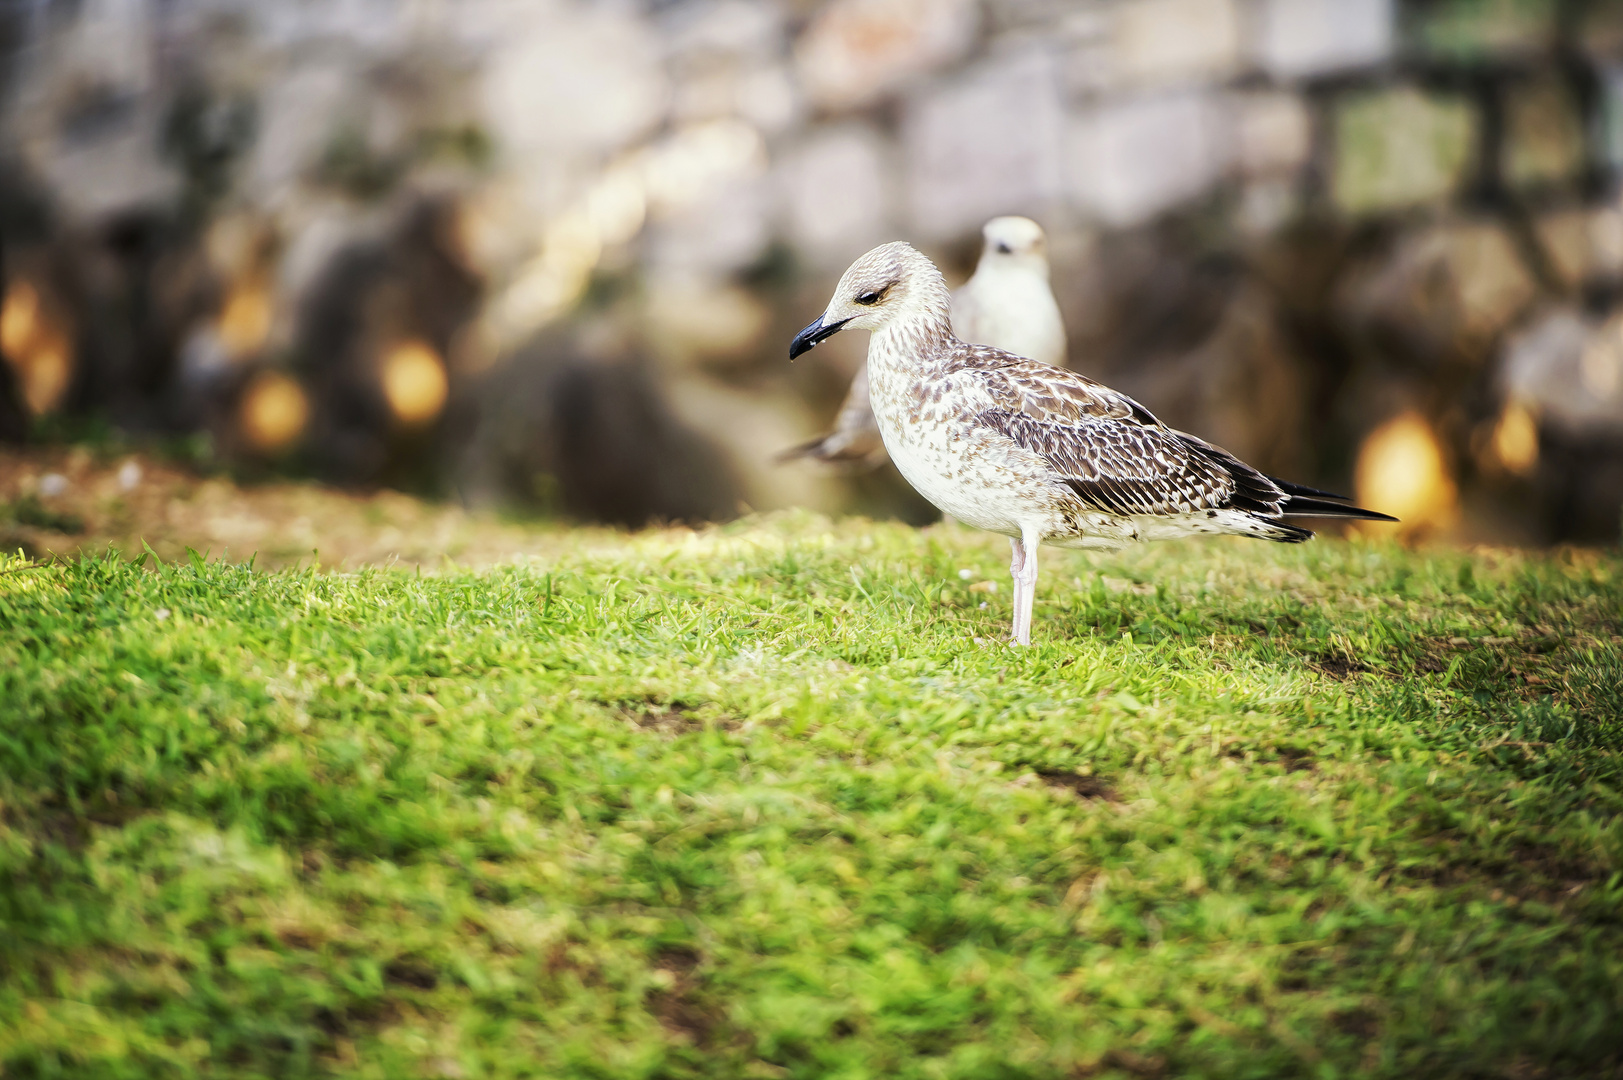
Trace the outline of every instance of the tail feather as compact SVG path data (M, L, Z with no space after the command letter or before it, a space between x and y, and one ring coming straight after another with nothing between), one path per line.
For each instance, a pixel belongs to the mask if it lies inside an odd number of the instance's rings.
M1272 482L1288 495L1336 500L1342 502L1350 502L1350 498L1339 494L1284 480L1274 477L1269 477Z
M1397 518L1353 505L1346 496L1275 478L1270 478L1288 497L1280 511L1283 516L1306 516L1331 517L1374 521L1397 522Z
M1282 510L1283 515L1295 517L1306 516L1329 517L1388 522L1398 522L1395 517L1348 504L1333 502L1326 499L1292 496L1285 504Z

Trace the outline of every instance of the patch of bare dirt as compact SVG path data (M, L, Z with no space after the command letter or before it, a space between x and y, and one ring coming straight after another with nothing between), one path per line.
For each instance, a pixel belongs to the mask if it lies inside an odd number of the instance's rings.
M713 1034L722 1021L721 1013L713 1004L702 1001L695 972L701 961L699 954L691 949L677 946L664 948L655 957L653 966L669 975L670 987L649 994L647 1002L649 1010L667 1030L696 1046L704 1046L711 1042Z
M1097 799L1107 802L1120 802L1120 796L1110 785L1097 776L1091 775L1085 776L1066 771L1038 769L1034 770L1043 781L1052 788L1071 792L1080 798L1089 799Z
M579 545L584 531L515 523L391 491L355 492L287 480L243 485L223 476L206 476L158 457L140 453L103 454L81 447L0 448L0 550L41 558L103 553L110 546L133 558L148 544L165 561L185 557L187 547L210 555L272 568L313 563L340 569L372 565L439 566L446 560L473 567L513 561L516 557L553 555Z
M1320 657L1311 665L1314 669L1338 681L1350 678L1354 675L1366 672L1368 668L1357 662L1341 657Z

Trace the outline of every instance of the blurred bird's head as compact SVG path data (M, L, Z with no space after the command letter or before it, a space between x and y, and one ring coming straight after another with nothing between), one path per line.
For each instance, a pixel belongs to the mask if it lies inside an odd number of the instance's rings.
M843 275L824 314L796 335L791 345L790 358L795 358L845 328L879 331L896 322L917 321L932 329L949 328L950 296L941 273L929 259L908 244L900 241L881 245L858 258Z
M1046 238L1043 229L1033 220L1020 216L1003 216L989 220L983 228L984 246L978 268L993 266L1026 266L1047 273Z

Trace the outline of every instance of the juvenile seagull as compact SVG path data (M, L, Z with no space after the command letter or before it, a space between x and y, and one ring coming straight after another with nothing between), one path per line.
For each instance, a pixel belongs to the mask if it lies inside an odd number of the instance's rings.
M952 331L963 341L982 343L1054 366L1064 366L1067 352L1066 334L1058 306L1050 288L1045 233L1035 221L1021 216L1003 216L988 221L983 229L984 248L973 276L951 298ZM832 463L873 466L883 461L883 443L869 398L869 376L865 365L857 374L838 412L833 432L781 453L780 460L808 457Z
M907 481L936 507L968 524L1011 537L1014 590L1013 641L1029 646L1039 544L1113 550L1135 541L1227 533L1285 542L1305 542L1313 533L1281 519L1291 516L1328 516L1390 521L1392 517L1346 504L1339 496L1266 476L1218 447L1167 427L1132 399L1086 377L984 345L966 344L951 332L949 291L934 263L904 242L892 242L868 251L845 272L825 313L794 337L789 356L795 358L844 328L871 330L867 359L870 398L885 447Z

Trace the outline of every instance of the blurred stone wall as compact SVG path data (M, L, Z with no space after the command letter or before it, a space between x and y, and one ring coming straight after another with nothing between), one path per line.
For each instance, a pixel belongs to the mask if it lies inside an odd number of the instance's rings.
M1593 0L623 0L0 0L5 86L0 128L0 256L4 261L0 433L80 431L89 418L141 436L187 438L197 454L242 470L283 469L359 485L388 484L629 523L795 505L928 516L892 473L842 478L773 455L827 424L864 347L850 334L790 366L787 338L822 307L842 267L875 242L910 238L959 280L972 268L980 223L997 213L1026 212L1047 226L1075 367L1136 395L1164 418L1290 477L1344 488L1428 531L1519 540L1616 540L1623 497L1623 4Z

